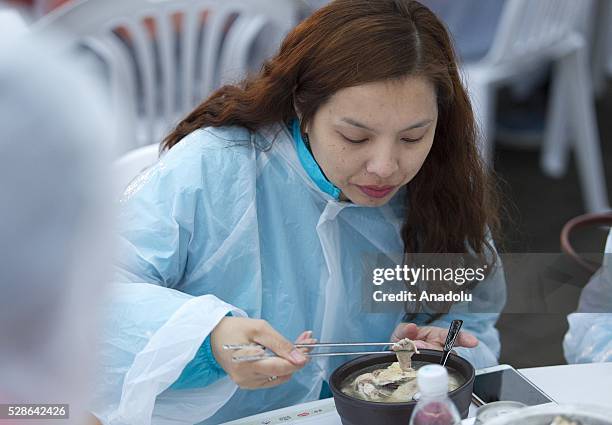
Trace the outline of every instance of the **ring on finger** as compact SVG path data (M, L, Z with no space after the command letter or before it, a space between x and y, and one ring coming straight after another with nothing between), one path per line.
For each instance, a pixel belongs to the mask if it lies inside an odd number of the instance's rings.
M272 382L278 379L278 376L274 375L273 376L269 376L267 379L268 382Z

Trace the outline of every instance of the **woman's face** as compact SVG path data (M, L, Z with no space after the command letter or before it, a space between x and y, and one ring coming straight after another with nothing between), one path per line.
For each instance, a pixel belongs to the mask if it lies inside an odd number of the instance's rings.
M370 83L340 90L326 103L320 107L306 129L314 157L328 179L342 191L341 199L365 206L380 206L388 202L400 188L412 180L423 164L432 146L438 115L436 97L433 85L421 77L410 77L402 80Z

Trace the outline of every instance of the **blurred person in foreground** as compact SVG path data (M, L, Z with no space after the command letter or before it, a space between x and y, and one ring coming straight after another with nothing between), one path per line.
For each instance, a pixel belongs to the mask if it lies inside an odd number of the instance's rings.
M5 29L0 40L0 368L0 404L35 403L69 405L69 419L55 422L80 424L93 422L86 412L89 376L93 358L97 305L103 293L109 244L109 220L105 166L109 146L111 142L109 112L96 82L88 78L81 62L57 49L57 40L47 35L44 39L30 35L19 38Z
M578 310L568 316L569 329L564 338L563 345L566 360L570 363L612 362L612 230L608 237L604 253L603 265L593 276L582 292L579 303Z

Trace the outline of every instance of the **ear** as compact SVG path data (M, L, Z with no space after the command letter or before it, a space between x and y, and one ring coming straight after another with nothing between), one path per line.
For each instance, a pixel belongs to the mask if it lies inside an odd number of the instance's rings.
M302 113L298 107L295 105L297 105L295 95L295 93L294 92L293 99L293 104L295 112L300 122L302 119Z

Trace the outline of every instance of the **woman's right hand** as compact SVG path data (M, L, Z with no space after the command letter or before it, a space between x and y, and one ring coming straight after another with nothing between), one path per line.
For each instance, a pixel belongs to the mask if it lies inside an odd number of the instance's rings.
M253 389L273 387L285 383L291 378L292 374L305 366L309 359L304 355L308 350L295 348L293 344L287 340L279 333L265 320L234 317L224 317L211 333L211 346L213 354L219 364L228 374L233 381L242 389ZM238 350L224 350L222 345L231 344L249 344L256 343L269 349L278 356L255 361L241 362L233 362L232 357L263 354L264 350L257 348L250 348ZM316 339L311 338L312 332L308 330L299 336L296 343L315 343Z

